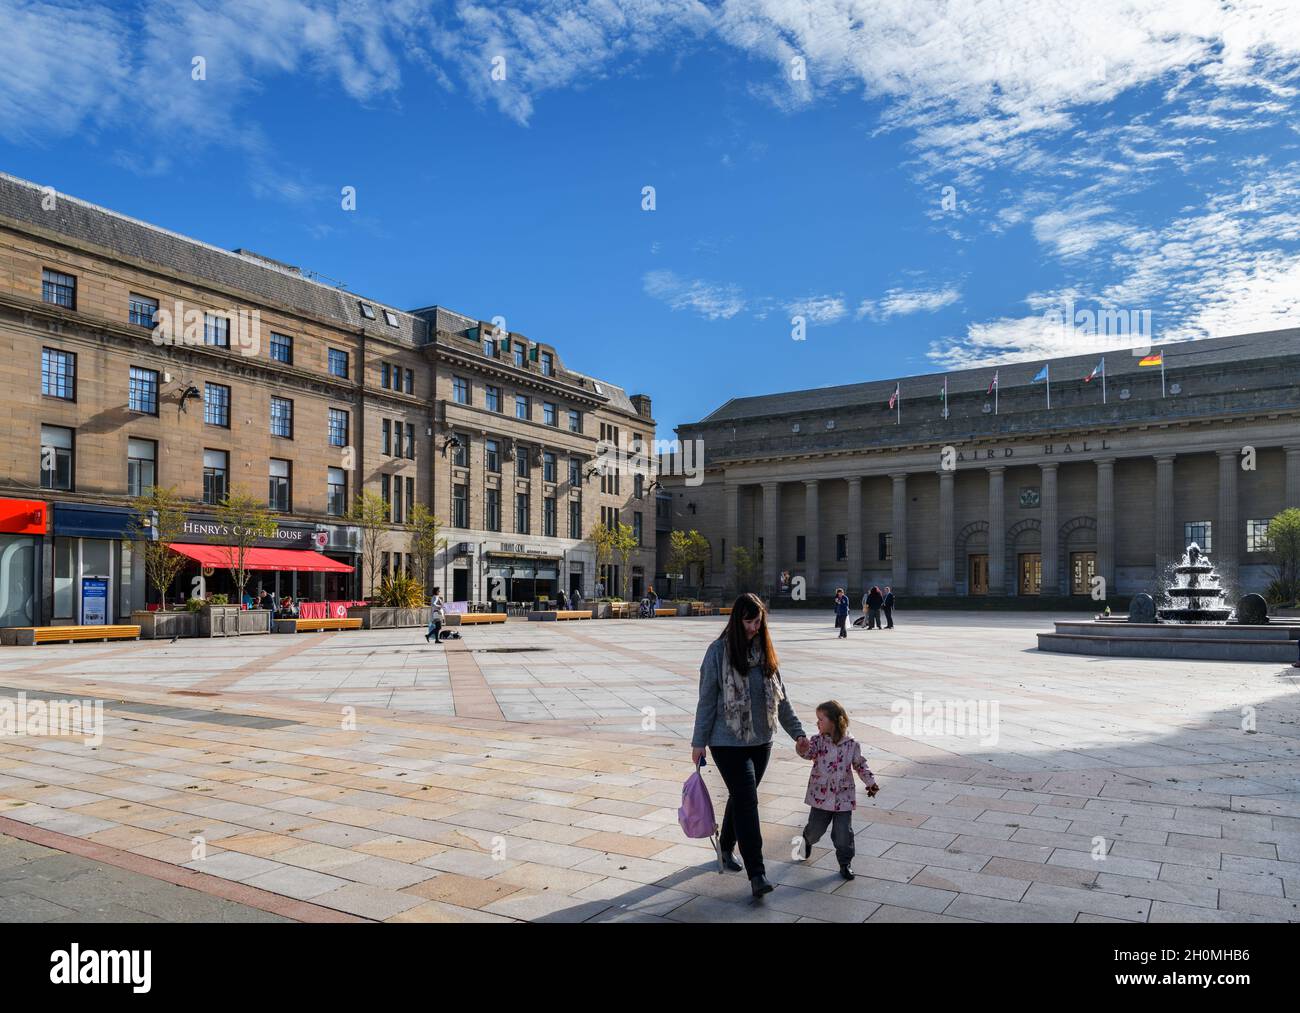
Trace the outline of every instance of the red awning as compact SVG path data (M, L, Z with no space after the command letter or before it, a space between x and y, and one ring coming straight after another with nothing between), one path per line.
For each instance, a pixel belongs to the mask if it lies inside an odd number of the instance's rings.
M250 548L245 551L244 562L246 570L333 572L345 573L352 572L353 567L336 561L314 551L271 548ZM173 543L171 549L206 566L215 567L230 567L234 553L231 547L205 544L185 544Z

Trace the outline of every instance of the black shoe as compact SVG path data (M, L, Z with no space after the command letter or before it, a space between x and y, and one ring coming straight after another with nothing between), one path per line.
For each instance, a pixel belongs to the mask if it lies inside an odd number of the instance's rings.
M731 852L728 852L722 856L722 864L725 869L733 872L742 871L743 866L737 862Z
M804 860L810 859L811 850L812 846L805 836L803 839L803 856Z
M855 874L852 869L851 864L845 863L840 865L839 869L841 877L846 880L852 880L855 878Z
M774 887L766 878L763 874L751 878L751 887L754 898L759 898L773 891Z

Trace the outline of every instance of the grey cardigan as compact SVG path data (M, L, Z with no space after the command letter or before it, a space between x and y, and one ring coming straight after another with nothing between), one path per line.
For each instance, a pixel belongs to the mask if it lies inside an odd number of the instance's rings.
M750 667L748 674L749 692L755 737L749 742L737 738L723 717L723 691L721 679L725 655L725 643L720 638L711 644L701 665L699 694L692 740L692 748L702 748L706 746L749 746L770 743L773 737L773 730L769 726L765 702L766 693L765 680L761 665L757 664ZM793 740L806 735L787 697L780 702L778 710L778 721Z

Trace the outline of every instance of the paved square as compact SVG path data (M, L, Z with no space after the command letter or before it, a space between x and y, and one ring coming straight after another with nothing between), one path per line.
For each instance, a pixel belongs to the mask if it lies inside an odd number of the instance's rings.
M1300 921L1300 671L1285 666L1081 657L1038 653L1034 633L1050 627L1051 615L900 612L895 631L857 631L838 642L828 614L776 613L772 626L791 700L808 727L820 700L840 699L884 790L855 813L858 879L840 880L833 853L819 846L808 863L791 860L792 842L804 823L807 765L781 736L760 791L766 857L776 891L755 905L742 874L718 875L709 843L686 840L675 820L689 755L700 659L722 621L700 618L546 624L518 622L470 630L446 648L426 645L419 629L0 650L0 700L44 695L105 700L104 742L92 749L78 737L0 737L0 835L197 890L168 896L156 917L206 920L252 909L301 920L478 921ZM97 880L79 867L45 886L13 865L0 876L0 921L117 910L115 896L94 897ZM930 704L969 702L989 723L979 730L926 720ZM712 765L705 770L719 813L726 794Z

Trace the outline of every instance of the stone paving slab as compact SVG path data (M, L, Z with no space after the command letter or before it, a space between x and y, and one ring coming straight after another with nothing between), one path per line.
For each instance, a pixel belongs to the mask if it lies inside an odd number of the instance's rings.
M0 737L0 826L207 877L253 897L280 898L292 918L316 911L385 921L1300 921L1300 701L1292 670L1275 666L1038 654L1032 647L1053 616L899 612L897 637L838 641L827 617L777 612L771 625L790 699L807 727L820 700L839 698L884 790L855 813L858 880L843 882L825 839L807 863L792 860L790 841L804 824L807 766L780 737L760 790L765 861L777 891L755 904L742 874L719 874L710 845L684 838L676 824L701 657L722 623L712 618L563 625L512 623L469 631L452 649L433 649L418 631L352 631L316 639L43 646L39 663L0 651L5 696L105 700L104 740L96 749L73 737ZM20 841L0 856L0 920L155 916L168 920L221 920L223 897L138 908L140 894L111 873L91 878L67 858L43 868L20 856ZM907 719L919 693L923 701L997 703L996 735ZM99 885L94 909L68 905L91 882ZM726 794L711 763L704 773L720 812ZM1255 707L1257 733L1239 730L1244 706Z

